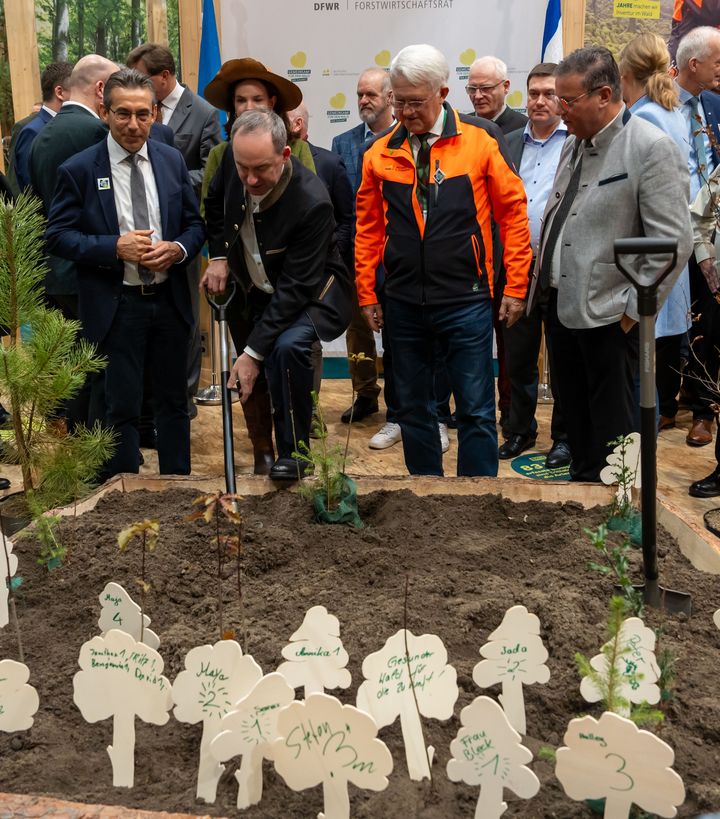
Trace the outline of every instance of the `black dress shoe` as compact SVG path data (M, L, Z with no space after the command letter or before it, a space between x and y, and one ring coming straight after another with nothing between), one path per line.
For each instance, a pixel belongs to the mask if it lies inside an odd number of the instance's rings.
M555 441L553 444L546 458L546 467L551 469L569 466L571 462L571 451L566 441Z
M156 430L153 426L152 428L142 430L139 435L139 444L141 448L157 450L157 434Z
M536 438L530 435L512 434L506 442L500 446L498 453L499 459L504 460L513 458L525 451L531 448L535 444Z
M311 475L314 471L312 465L306 463L291 457L279 457L270 469L269 476L271 480L284 481L295 481L303 477Z
M342 423L350 423L351 413L353 422L360 421L369 416L378 412L378 403L376 399L360 395L355 400L353 406L349 408L342 414L341 419Z
M10 480L4 477L0 477L0 491L8 489L11 485L11 484Z
M690 496L702 498L708 498L720 496L720 469L716 469L713 473L706 477L691 484L688 490Z

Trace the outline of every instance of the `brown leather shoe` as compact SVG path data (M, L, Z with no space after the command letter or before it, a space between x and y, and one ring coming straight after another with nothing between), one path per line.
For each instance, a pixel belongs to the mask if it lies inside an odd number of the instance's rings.
M712 443L713 439L713 424L712 420L698 418L694 419L690 430L686 438L686 442L689 446L700 447Z
M676 422L675 416L669 417L661 415L659 417L658 431L661 431L667 429L675 428Z

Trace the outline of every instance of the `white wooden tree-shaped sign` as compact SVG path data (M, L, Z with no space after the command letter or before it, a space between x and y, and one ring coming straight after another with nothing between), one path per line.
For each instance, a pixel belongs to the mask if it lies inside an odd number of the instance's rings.
M661 694L657 682L660 676L660 671L654 653L656 638L654 631L646 626L640 618L634 617L623 621L619 637L620 651L615 666L620 678L619 694L630 703L638 704L645 702L652 704L659 702ZM580 686L580 693L586 701L592 703L600 701L603 695L590 677L584 677ZM591 659L590 664L597 671L606 673L609 660L602 652ZM617 709L624 711L621 716L629 716L630 709L629 704L626 709Z
M611 712L605 712L598 721L590 716L571 720L564 738L565 745L557 751L555 773L569 798L577 800L606 798L604 819L627 819L633 804L650 813L663 817L676 817L676 807L682 804L685 798L685 789L681 778L672 768L675 759L672 748L652 733L640 729L630 720Z
M275 672L261 678L247 695L237 702L231 711L222 718L219 731L211 743L211 752L218 761L223 762L234 756L242 755L242 762L235 776L238 782L237 808L244 809L257 803L262 799L263 781L262 763L264 757L269 756L270 743L278 737L277 724L280 711L294 700L295 692L283 675Z
M511 725L505 712L494 700L488 697L479 697L461 711L460 717L462 726L450 746L452 757L447 765L447 774L451 781L457 782L462 781L471 786L481 786L480 794L475 813L475 819L497 819L507 810L507 805L503 800L503 789L508 788L523 799L529 799L538 793L540 786L539 778L526 766L532 759L532 753L521 744L521 736Z
M210 751L210 744L220 730L223 717L234 708L236 702L247 695L262 677L262 669L250 655L243 655L240 645L234 640L221 640L212 645L199 646L190 650L185 659L185 669L176 677L172 690L172 697L175 704L175 716L179 721L192 724L202 721L203 725L196 796L210 803L215 802L218 782L224 770Z
M164 666L162 658L157 652L125 632L113 628L103 636L97 636L82 645L78 661L81 669L73 678L74 701L86 721L93 723L113 717L113 744L107 748L111 761L114 787L133 787L134 778L135 716L151 724L162 725L167 722L172 704L170 683L162 674Z
M140 606L134 602L127 591L120 585L114 582L108 582L99 597L101 608L101 613L97 624L103 634L112 629L118 629L131 635L140 642L141 630ZM143 613L142 643L157 651L160 645L160 640L156 633L149 629L150 617Z
M340 639L340 630L338 618L328 613L324 606L314 606L306 612L302 625L290 638L291 643L283 648L282 654L286 661L277 668L293 688L304 687L305 696L314 693L323 693L325 689L348 688L351 683L351 676L346 667L349 658Z
M502 683L502 692L499 698L511 725L523 736L526 732L526 718L523 691L523 684L547 683L550 677L550 671L546 664L548 653L540 636L540 623L537 616L528 612L524 606L518 605L507 610L499 627L489 635L489 642L482 646L480 653L485 659L479 662L473 670L473 679L478 686L485 688L498 683Z
M8 602L9 598L9 591L8 584L15 575L18 565L18 560L17 556L13 554L13 544L11 540L0 534L4 541L4 549L0 547L0 629L8 624L9 620Z
M625 444L621 443L615 446L612 452L606 458L608 465L603 468L600 473L600 480L606 485L618 484L618 489L616 494L618 501L622 504L630 504L632 487L639 489L641 485L640 442L641 437L639 432L631 432L625 439Z
M719 609L714 613L713 618L713 620L717 628L720 629L720 609Z
M391 724L399 715L404 740L409 777L418 781L429 777L434 751L431 745L426 751L420 716L445 720L452 716L458 693L456 669L447 664L447 652L441 639L435 635L414 636L410 631L401 630L387 640L383 648L365 658L361 669L365 679L357 693L357 707L371 715L380 728Z
M392 757L386 745L377 736L377 726L369 715L350 705L343 705L335 698L325 694L312 694L303 702L295 701L280 712L277 723L279 738L272 743L271 752L276 770L293 790L299 791L323 783L324 810L317 819L349 819L350 808L348 781L360 788L379 791L387 787L389 775L393 766Z
M29 676L29 668L24 664L9 659L0 660L0 730L6 732L20 731L29 729L34 721L34 715L37 711L39 706L39 697L35 688L28 684Z

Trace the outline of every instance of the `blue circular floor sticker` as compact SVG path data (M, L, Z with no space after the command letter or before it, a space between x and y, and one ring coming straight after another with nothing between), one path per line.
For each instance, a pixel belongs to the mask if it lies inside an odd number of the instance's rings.
M556 468L547 468L545 465L546 457L546 453L532 453L520 455L511 461L511 466L514 471L525 477L538 480L570 480L570 474L568 465Z

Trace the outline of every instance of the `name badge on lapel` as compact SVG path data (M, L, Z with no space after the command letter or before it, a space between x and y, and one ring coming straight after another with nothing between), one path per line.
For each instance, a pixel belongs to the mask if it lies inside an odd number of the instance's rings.
M110 190L111 186L110 182L110 178L106 177L97 179L97 184L98 190Z

